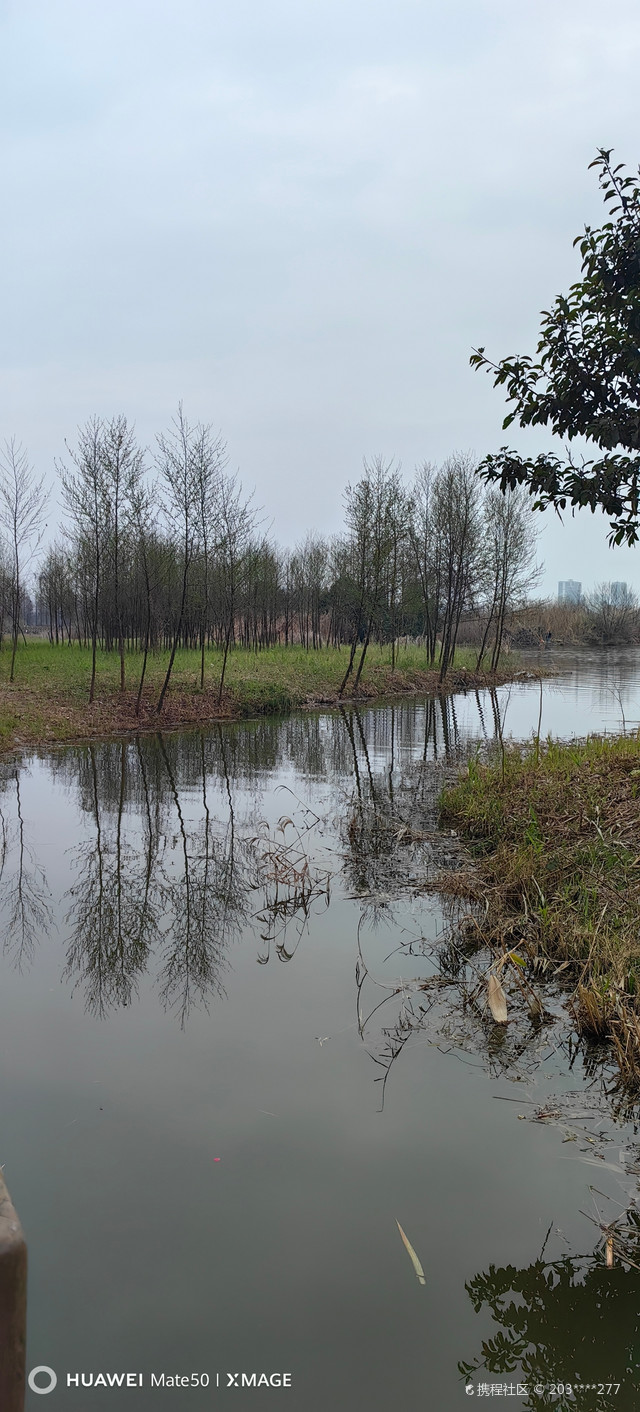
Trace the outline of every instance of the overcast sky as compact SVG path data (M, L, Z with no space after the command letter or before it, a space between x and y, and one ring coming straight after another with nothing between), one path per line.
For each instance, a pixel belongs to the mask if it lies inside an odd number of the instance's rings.
M0 0L0 100L4 210L0 231L2 284L0 437L14 434L27 445L36 468L53 479L53 460L88 414L127 413L145 444L167 423L180 398L190 419L211 422L227 439L231 460L264 506L280 541L292 543L310 527L329 532L340 528L342 488L360 473L363 455L397 456L409 477L418 461L442 459L456 449L484 453L502 444L503 395L467 364L471 347L480 343L495 357L533 350L539 311L578 274L572 237L603 216L596 179L586 168L601 145L634 168L640 160L640 10L633 0L393 0ZM584 511L563 526L549 513L540 518L545 591L555 591L558 578L626 579L640 589L640 551L607 550L607 520ZM535 451L551 444L544 433L510 429L509 442Z

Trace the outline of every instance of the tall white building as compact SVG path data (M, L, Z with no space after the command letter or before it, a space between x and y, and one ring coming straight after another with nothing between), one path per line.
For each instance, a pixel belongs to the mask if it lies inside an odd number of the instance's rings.
M570 580L558 582L558 603L579 604L581 600L581 582Z
M619 606L626 606L629 598L629 593L626 581L613 581L610 586L610 600L612 605Z

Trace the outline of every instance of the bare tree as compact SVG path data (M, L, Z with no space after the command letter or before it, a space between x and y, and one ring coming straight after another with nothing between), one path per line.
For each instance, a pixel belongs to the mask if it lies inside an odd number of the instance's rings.
M496 671L502 650L505 619L508 609L523 599L539 579L542 570L535 563L536 544L538 532L531 508L531 499L524 488L518 487L503 494L497 490L491 490L486 494L484 504L484 565L486 580L487 619L476 666L481 666L492 631L493 641L490 670Z
M10 556L4 539L0 537L0 649L4 638L5 624L7 617L11 620L12 598L12 575L10 567Z
M338 695L342 696L353 669L358 642L363 642L352 690L357 691L372 633L379 623L386 573L393 546L392 520L401 495L399 469L392 463L377 455L371 463L364 461L365 474L355 486L348 486L345 493L347 525L356 593L350 656Z
M70 643L73 618L73 600L72 573L68 555L62 545L54 543L48 550L38 576L38 581L40 600L48 620L50 641L58 645L61 636L63 643L66 631Z
M40 541L47 497L43 494L44 478L37 478L30 466L26 450L12 437L0 452L0 524L6 533L9 547L11 583L12 648L9 681L14 682L15 662L20 625L20 615L24 573Z
M197 539L198 526L197 513L197 485L194 461L199 429L190 427L180 403L170 431L157 437L158 448L156 461L165 495L165 513L170 524L177 526L181 549L181 595L173 635L168 666L157 705L157 714L161 713L171 676L184 619L189 575Z
M103 424L96 415L78 430L78 443L76 449L67 445L67 450L73 469L59 463L64 499L74 522L78 549L84 556L88 579L88 608L91 631L92 659L89 702L93 702L95 693L97 646L100 616L100 600L109 516L101 440Z
M142 568L145 592L145 621L143 645L143 658L140 675L136 703L136 716L140 714L141 703L148 658L151 632L152 608L152 597L149 546L151 532L153 491L140 480L131 490L129 507L130 519Z
M102 426L100 441L103 485L105 498L108 558L113 577L112 598L120 661L120 691L125 689L125 663L122 590L122 553L125 527L131 514L132 499L136 494L144 472L144 456L142 450L137 446L133 427L128 425L126 417L118 415Z
M218 555L221 573L225 617L223 655L218 695L218 705L221 704L228 657L234 626L237 598L241 587L243 563L256 522L256 513L251 504L251 496L245 498L236 475L223 475L220 482Z
M465 606L473 593L480 566L481 530L480 506L481 500L481 485L475 474L475 464L471 456L458 453L447 460L440 469L435 480L433 495L434 531L440 543L443 560L443 571L441 576L442 618L440 657L440 681L444 680L449 667L453 664L460 621Z
M398 630L399 592L403 574L403 563L408 540L409 527L411 516L411 501L404 487L397 479L396 493L391 496L388 507L388 529L389 543L387 573L387 601L389 632L391 640L391 669L395 671L396 659L396 645Z
M205 650L207 637L210 627L210 608L212 555L215 551L221 534L221 477L227 462L226 445L220 434L214 435L209 426L200 426L197 430L193 451L193 470L196 516L202 572L200 635L200 689L204 689L205 671Z
M604 582L597 585L586 600L587 612L586 632L589 638L602 646L634 641L638 622L638 600L634 592L627 587Z
M309 533L305 542L305 556L307 572L308 594L308 610L311 621L311 644L314 649L322 647L321 615L323 598L328 586L329 549L327 543L320 535ZM309 645L307 631L307 646Z
M396 463L379 456L364 462L364 474L346 490L346 532L328 543L311 533L290 552L256 530L256 514L236 475L227 473L225 442L205 424L189 425L181 405L168 432L157 439L158 486L148 494L142 454L124 417L88 421L62 470L64 497L72 519L70 553L51 552L42 567L37 612L47 614L52 640L70 638L92 647L91 701L95 693L97 644L120 651L120 689L125 685L125 646L143 654L136 706L140 712L149 650L166 649L168 661L156 709L161 714L179 647L199 652L199 686L204 689L207 645L215 642L223 659L216 691L221 705L231 649L238 643L257 651L277 643L301 643L308 651L349 644L340 694L350 685L357 693L371 642L390 643L393 670L399 633L424 634L429 666L438 660L442 679L453 664L462 614L485 606L480 661L489 650L495 667L502 648L505 614L533 578L519 498L504 503L486 496L486 513L472 457L455 455L438 468L423 464L409 493ZM0 547L0 638L6 609Z
M304 541L297 545L284 564L286 579L285 614L290 608L294 619L297 614L299 641L307 649L321 647L322 641L320 620L322 595L327 586L328 546L321 537L313 533L308 533ZM287 615L285 630L285 641L289 636L289 624ZM292 641L294 636L294 624L292 623Z
M428 666L433 666L437 650L437 636L440 624L441 587L443 567L443 544L436 531L433 503L436 469L430 462L425 462L417 469L410 504L408 531L413 559L419 585L422 608L422 633L425 639Z

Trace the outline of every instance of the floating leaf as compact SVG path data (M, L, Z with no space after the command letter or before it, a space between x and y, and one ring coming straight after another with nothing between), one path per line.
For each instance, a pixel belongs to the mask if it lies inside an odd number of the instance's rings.
M507 1023L507 1010L506 997L503 989L499 981L495 975L491 973L488 978L487 987L489 1007L493 1018L496 1023L503 1024Z
M400 1224L396 1218L396 1222L402 1240L412 1262L419 1283L425 1285L426 1282L423 1268L415 1251L408 1239Z

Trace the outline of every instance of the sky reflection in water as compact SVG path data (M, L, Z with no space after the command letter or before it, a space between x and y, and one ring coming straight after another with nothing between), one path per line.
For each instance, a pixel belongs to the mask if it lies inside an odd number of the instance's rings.
M440 986L449 917L421 882L455 861L457 844L436 833L436 798L447 769L501 728L525 738L538 723L536 682L489 694L276 721L62 751L2 769L2 822L4 967L0 1037L5 1172L26 1227L31 1251L30 1360L61 1368L118 1366L287 1367L295 1373L289 1408L384 1406L399 1393L453 1408L466 1398L458 1364L491 1383L520 1368L543 1381L616 1377L624 1386L611 1406L631 1408L632 1367L638 1364L636 1273L603 1270L598 1235L578 1212L593 1209L592 1181L603 1222L634 1191L632 1130L613 1127L598 1098L591 1117L596 1172L578 1160L585 1122L567 1147L556 1125L515 1120L554 1093L587 1091L558 1033L510 1037L502 1053L480 1023L466 1028L455 1005L455 976ZM634 654L589 655L543 692L543 733L612 728L640 713L640 676ZM393 1223L397 1216L425 1266L426 1286L419 1286ZM66 1393L56 1390L48 1407L67 1407ZM210 1405L196 1390L191 1405ZM148 1391L137 1405L157 1405ZM538 1256L550 1221L549 1247Z

